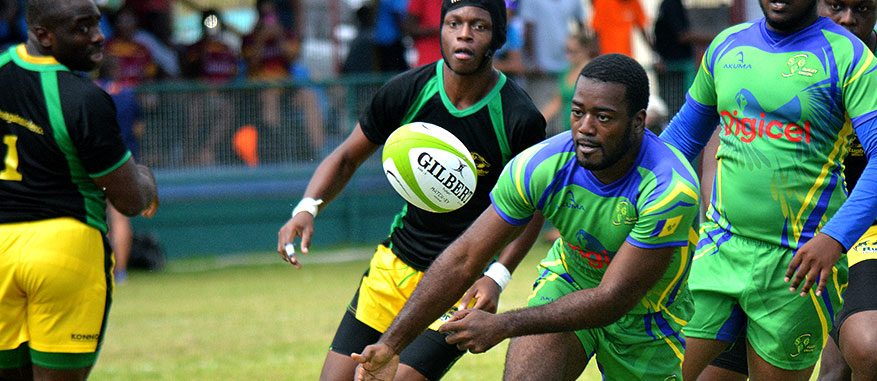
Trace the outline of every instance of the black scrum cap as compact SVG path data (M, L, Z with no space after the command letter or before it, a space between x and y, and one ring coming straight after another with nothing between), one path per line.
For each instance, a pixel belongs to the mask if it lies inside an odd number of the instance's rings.
M504 0L443 0L441 10L441 19L443 22L447 12L460 7L468 6L472 6L484 9L490 14L493 26L492 37L490 48L495 51L502 47L506 40L507 28L507 20L506 9Z

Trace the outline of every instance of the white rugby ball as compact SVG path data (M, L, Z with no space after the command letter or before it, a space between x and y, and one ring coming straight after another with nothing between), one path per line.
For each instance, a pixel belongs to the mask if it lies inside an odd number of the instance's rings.
M382 160L385 173L392 187L407 201L418 208L437 213L443 213L455 210L466 204L474 195L477 179L477 171L472 155L459 139L443 128L433 124L421 122L414 122L399 127L388 138L383 147Z

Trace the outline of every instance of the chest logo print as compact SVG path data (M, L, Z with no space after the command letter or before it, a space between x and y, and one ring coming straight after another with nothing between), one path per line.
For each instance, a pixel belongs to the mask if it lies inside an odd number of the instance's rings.
M812 69L805 67L807 60L807 54L798 54L791 57L786 63L787 67L788 67L786 72L781 73L782 76L787 78L792 76L796 74L811 77L815 74L819 72L817 69Z

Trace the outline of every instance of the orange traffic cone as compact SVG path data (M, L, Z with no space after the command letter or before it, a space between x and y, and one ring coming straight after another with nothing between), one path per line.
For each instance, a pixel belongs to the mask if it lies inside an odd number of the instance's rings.
M258 139L258 133L254 125L246 125L239 128L235 133L233 137L233 147L236 154L250 167L256 167L258 164L257 143Z

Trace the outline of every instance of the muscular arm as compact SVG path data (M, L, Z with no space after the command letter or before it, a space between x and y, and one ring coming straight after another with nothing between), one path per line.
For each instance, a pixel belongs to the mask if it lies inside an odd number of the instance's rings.
M399 353L430 324L457 302L466 289L481 275L481 271L491 259L493 255L523 230L525 226L514 226L503 220L492 207L488 207L472 225L440 255L430 267L406 304L381 338L379 342L392 348L395 353ZM521 241L522 246L530 246Z
M358 123L353 131L344 142L340 145L320 163L312 176L303 196L323 200L322 209L340 193L352 177L361 164L377 150L379 146L370 141L364 134ZM313 231L313 216L308 213L299 213L290 218L280 230L278 234L278 251L284 259L288 260L285 254L284 245L293 241L297 237L301 237L301 251L307 253Z
M457 345L459 349L479 353L485 351L508 337L567 331L605 326L618 320L639 303L648 290L656 284L671 261L675 248L644 249L625 243L612 262L598 287L574 292L546 305L507 312L499 315L492 315L471 310L458 311L452 320L440 327L440 332L451 332L446 341Z
M157 206L157 185L151 170L144 165L136 164L133 158L129 158L124 164L106 175L94 178L95 183L103 189L108 200L121 213L129 217L145 211L151 216Z

